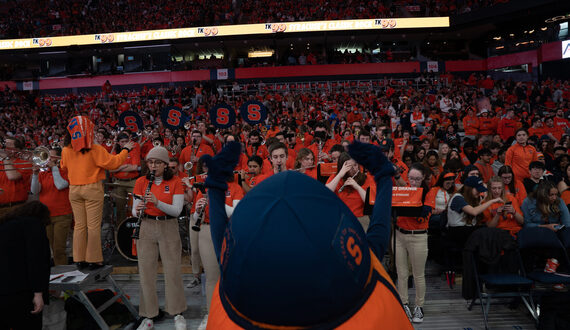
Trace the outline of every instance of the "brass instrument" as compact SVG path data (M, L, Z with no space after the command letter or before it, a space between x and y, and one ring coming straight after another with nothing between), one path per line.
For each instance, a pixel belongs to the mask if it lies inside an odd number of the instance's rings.
M193 163L190 161L189 161L183 164L183 166L184 170L187 171L188 175L189 176L190 176L192 168L193 168Z
M159 140L155 140L154 142L153 140L153 147L158 147L162 145L160 141Z
M189 130L191 127L191 123L190 121L186 121L188 122L184 123L184 129Z
M36 166L45 167L49 163L51 158L61 158L57 156L51 156L47 147L43 146L39 146L32 150L16 151L18 150L9 150L8 156L0 158L0 162L6 160L12 157L19 158L31 163ZM0 171L19 170L29 170L35 167L26 167L28 168L0 169Z

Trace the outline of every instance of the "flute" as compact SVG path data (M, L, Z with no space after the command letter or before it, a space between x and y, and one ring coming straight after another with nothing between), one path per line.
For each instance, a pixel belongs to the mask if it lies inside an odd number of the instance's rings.
M345 182L341 187L339 190L339 193L343 191L346 186L347 188L347 185L346 180ZM353 178L354 180L355 176L360 172L357 172L350 178Z

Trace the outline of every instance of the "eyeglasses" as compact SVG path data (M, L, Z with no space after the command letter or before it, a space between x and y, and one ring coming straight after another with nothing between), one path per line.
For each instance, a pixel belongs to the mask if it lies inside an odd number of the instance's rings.
M155 166L164 165L165 163L159 160L149 160L145 163L147 163L147 166Z

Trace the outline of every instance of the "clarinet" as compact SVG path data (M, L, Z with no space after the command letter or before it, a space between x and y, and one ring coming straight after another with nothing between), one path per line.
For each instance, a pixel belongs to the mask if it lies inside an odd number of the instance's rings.
M140 212L138 218L137 223L133 232L132 238L135 239L139 239L140 229L142 218L146 209L146 203L144 200L144 195L143 198L143 208ZM149 183L145 192L145 197L150 191L155 178L155 171L151 171L150 176Z
M205 210L208 202L208 195L206 195L206 202L198 215L197 219L195 223L191 228L193 228L191 229L198 232L200 231L202 222L205 214Z

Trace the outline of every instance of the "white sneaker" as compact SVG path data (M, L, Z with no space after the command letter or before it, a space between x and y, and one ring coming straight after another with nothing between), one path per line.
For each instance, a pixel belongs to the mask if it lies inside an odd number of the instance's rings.
M194 277L186 287L189 288L193 288L201 284L201 281L199 277Z
M423 321L424 316L423 312L423 308L416 306L414 309L414 311L412 321L414 323L422 323Z
M145 318L141 323L137 329L138 330L149 330L154 328L153 321L153 320L149 318Z
M180 315L176 315L174 319L175 323L175 330L182 330L187 329L187 326L186 321L183 316L179 314Z
M408 304L404 304L403 307L405 312L407 316L411 323L412 318L412 314Z
M208 314L206 314L202 320L198 328L198 330L206 330L207 326L208 318Z

